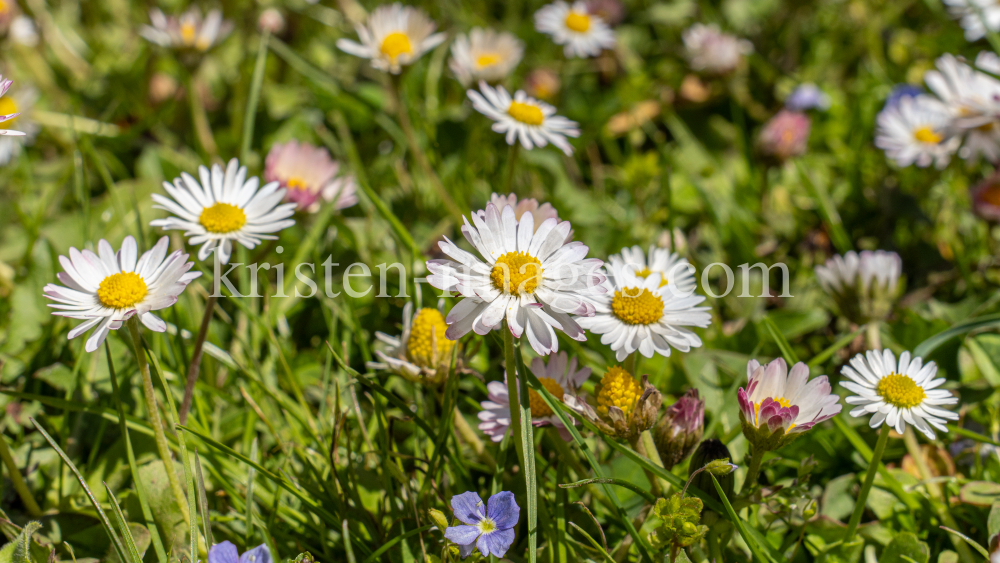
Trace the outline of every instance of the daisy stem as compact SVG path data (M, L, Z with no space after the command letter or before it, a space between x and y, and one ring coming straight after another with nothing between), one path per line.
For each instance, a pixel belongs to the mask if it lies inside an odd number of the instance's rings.
M514 144L510 145L506 163L506 169L504 179L504 190L501 194L505 195L513 193L513 180L515 173L515 168L520 152L520 144L516 141Z
M640 435L633 447L638 453L645 456L655 465L662 468L663 464L657 450L652 436L649 430L645 430ZM650 484L651 492L654 496L658 497L662 496L663 491L669 488L669 484L660 478L655 476L649 469L643 469Z
M198 81L194 71L187 73L187 93L190 105L192 124L199 142L210 160L218 156L218 149L214 139L200 92L198 89Z
M12 456L4 436L0 436L0 457L8 471L11 482L14 488L24 504L29 515L33 518L39 518L43 515L40 508L26 484Z
M521 433L520 402L517 386L516 373L516 364L514 353L513 335L507 325L505 320L501 329L503 336L507 376L506 380L511 418L511 427L512 437L518 457L523 465L524 453L522 444L520 439Z
M143 392L150 423L153 429L158 452L164 464L164 468L173 494L180 508L186 524L190 525L186 497L176 473L176 468L170 451L156 399L152 380L148 363L144 353L138 320L138 316L134 315L126 323L131 334L133 348L143 381Z
M765 452L756 450L751 445L750 454L750 462L748 467L748 471L740 492L741 495L745 495L752 491L758 480L763 458Z
M241 162L246 162L251 150L255 125L255 120L258 108L260 95L267 58L270 35L270 31L264 30L259 42L257 58L251 80L251 87L244 120L240 157Z
M633 352L627 356L624 362L623 368L631 375L635 377L636 373L637 359L637 352Z
M890 433L890 428L883 426L880 431L879 437L872 455L864 482L857 498L854 510L850 519L844 541L849 543L853 538L860 521L866 505L866 501L872 487L874 479L886 447Z
M881 350L882 348L880 330L880 323L877 321L870 321L866 326L866 337L868 348L872 350Z
M192 404L193 394L193 390L200 372L200 365L203 353L203 349L212 316L214 311L214 307L217 299L215 295L210 295L205 304L205 309L203 317L197 337L192 357L187 372L187 378L183 397L178 416L180 425L186 425L189 412Z

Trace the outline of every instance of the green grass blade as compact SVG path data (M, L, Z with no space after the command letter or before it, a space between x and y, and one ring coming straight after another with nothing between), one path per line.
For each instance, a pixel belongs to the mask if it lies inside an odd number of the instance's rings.
M921 506L919 502L913 495L906 491L898 481L888 470L881 461L878 470L886 485L892 492L898 498L911 510L920 510ZM859 434L838 416L832 419L833 424L847 439L851 444L862 456L866 461L870 463L873 455L873 451Z
M342 533L344 540L343 542L347 557L347 563L356 563L356 560L351 543L350 530L349 532L348 520L345 519L342 523Z
M828 360L835 354L845 347L849 345L861 332L865 330L865 326L861 325L853 331L839 338L836 342L812 358L808 363L809 369L814 369Z
M514 354L517 367L519 387L518 394L524 399L519 402L521 421L521 440L524 457L523 463L526 487L527 518L529 546L528 555L529 563L535 563L537 556L537 539L538 534L537 517L538 508L537 475L535 459L534 432L530 408L529 390L523 356L520 346L520 342L516 342L514 348Z
M377 560L379 556L386 552L395 545L403 540L431 529L434 525L427 525L396 536L389 540L364 560L364 563L372 563ZM346 522L345 520L344 527L346 531Z
M630 482L621 479L611 478L593 478L569 483L559 484L558 486L565 489L585 486L591 484L611 484L625 488L643 497L651 504L656 503L656 498L649 492Z
M977 550L983 557L989 560L991 558L989 552L982 546L961 532L945 526L938 526L942 529L957 536L962 539Z
M597 541L578 525L573 522L569 522L569 526L585 537L594 550L598 552L606 563L615 563L615 561ZM572 542L572 538L569 538Z
M242 163L246 163L252 146L255 122L266 64L270 34L267 30L264 30L260 39L257 56L252 77L250 92L243 124L244 128L242 138L240 157Z
M196 447L194 451L195 469L198 482L198 489L197 487L199 509L202 515L203 535L208 546L214 545L214 538L212 533L204 478L199 454Z
M714 475L710 474L714 485L727 514L751 551L755 560L769 562L773 562L773 559L765 552L761 551L760 547L757 543L757 539L751 536L748 532L746 527L732 507L725 492L720 485Z
M846 253L854 249L851 240L844 227L840 216L824 185L816 185L812 181L800 159L794 159L796 168L806 188L817 201L822 216L830 231L833 242L840 253Z
M760 325L766 334L770 336L778 346L784 358L789 365L793 365L799 361L797 356L789 343L783 334L774 322L766 316L760 321Z
M247 479L245 516L246 525L245 536L245 545L251 545L251 541L253 533L253 524L252 520L254 501L254 485L256 474L256 470L254 465L248 466ZM258 441L255 437L251 445L250 458L255 464L258 460Z
M952 327L930 337L917 346L913 351L913 355L925 358L946 342L951 339L971 331L992 328L1000 327L1000 314L994 314L975 318L956 324Z
M120 507L119 502L106 482L103 483L111 501L112 513L113 513L127 549L127 554L132 557L128 560L132 563L142 563L142 558L136 546L126 519Z

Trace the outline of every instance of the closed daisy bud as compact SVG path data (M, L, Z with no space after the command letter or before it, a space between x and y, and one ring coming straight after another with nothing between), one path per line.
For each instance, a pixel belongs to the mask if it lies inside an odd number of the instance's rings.
M857 324L883 320L889 316L896 301L903 291L903 285L901 281L902 265L900 256L893 252L879 250L858 252L850 251L842 256L837 255L830 259L823 265L815 268L817 279L825 291L832 296L842 315Z
M596 387L596 407L586 402L583 397L564 396L565 403L592 422L604 433L615 438L635 442L640 434L653 426L662 400L661 394L653 385L649 384L647 375L643 375L641 381L637 381L625 370L618 366L612 366L607 371L601 381Z
M727 447L718 439L710 439L702 442L692 455L689 465L689 475L694 474L690 481L690 486L696 487L705 493L711 498L717 501L721 501L712 481L712 473L700 470L711 462L717 460L730 460L731 455ZM735 472L730 472L725 475L716 478L729 500L733 500L735 496ZM715 515L712 520L718 519ZM711 524L707 519L706 523Z
M695 389L690 389L675 403L668 408L653 432L653 438L663 465L668 470L691 454L700 441L704 431L704 401L699 398L699 392Z

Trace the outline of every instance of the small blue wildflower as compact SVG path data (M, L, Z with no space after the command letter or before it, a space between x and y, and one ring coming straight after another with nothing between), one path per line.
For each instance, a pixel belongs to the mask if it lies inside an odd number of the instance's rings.
M896 107L899 103L901 99L908 97L916 97L924 93L923 88L908 84L902 84L896 86L890 94L886 101L884 108L885 109Z
M240 556L235 545L228 541L225 541L214 545L209 549L208 558L208 563L272 563L272 558L269 550L265 543L244 553Z
M476 547L485 558L491 554L501 557L507 552L515 538L514 526L519 522L519 509L511 492L503 491L491 496L484 512L483 508L484 504L479 495L472 491L453 496L451 504L456 517L466 525L452 526L445 529L444 536L459 546L460 554L463 559L469 556Z
M804 83L797 87L788 97L785 102L786 108L795 111L805 111L811 109L815 109L824 111L830 107L830 100L829 96L813 83Z

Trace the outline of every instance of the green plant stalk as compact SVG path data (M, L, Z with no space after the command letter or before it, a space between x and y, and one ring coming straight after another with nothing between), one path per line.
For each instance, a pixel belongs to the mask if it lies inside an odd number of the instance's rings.
M24 481L8 447L5 436L0 435L0 457L7 469L13 486L24 504L29 514L33 518L40 518L42 515L42 511Z
M511 433L518 458L523 465L525 452L520 438L521 432L520 402L516 380L516 364L514 352L513 335L504 319L501 330L503 336L506 370L507 374L506 381L511 417Z
M864 482L857 498L854 510L849 521L848 528L844 538L845 543L850 542L853 538L860 521L880 462L889 438L890 430L887 426L883 426L880 431L879 437L872 456Z
M525 480L528 535L528 562L535 563L537 555L537 478L534 455L533 426L532 427L527 375L520 349L515 347L513 336L505 320L501 329L504 335L507 382L511 403L511 414L513 435L520 438L513 441L521 446L519 456ZM512 388L516 382L520 389ZM514 399L520 395L524 400Z
M637 352L633 352L626 357L623 367L628 373L634 377L636 376L637 358Z
M505 196L508 194L513 193L513 180L516 168L516 164L520 153L520 146L519 142L515 142L514 144L510 145L507 158L505 175L504 178L504 190L501 194Z
M193 401L193 391L199 375L204 346L217 298L213 293L206 301L204 314L196 340L192 357L188 367L187 376L183 397L178 416L180 424L186 424L188 415Z
M637 452L645 456L655 465L662 468L663 463L660 457L650 430L645 430L639 436ZM670 485L666 481L647 471L646 475L649 481L654 495L661 496L665 490L669 489Z
M270 34L269 30L264 30L260 39L256 61L252 77L250 92L244 119L240 158L243 163L247 161L251 148L255 126L255 121L266 64ZM183 417L180 423L184 423Z
M764 452L757 452L751 445L750 450L750 461L747 474L741 489L740 495L744 495L749 493L758 480L763 458Z
M868 348L872 350L881 350L882 348L880 329L880 322L872 320L866 326L866 340Z
M135 314L126 323L131 334L133 348L140 371L143 383L143 392L150 423L153 429L158 453L164 464L170 487L184 517L186 525L191 525L187 507L187 500L176 473L163 425L163 421L160 417L149 367L142 345L140 331L138 323L138 318Z
M218 148L213 136L204 105L202 101L200 92L197 89L197 79L193 72L189 72L186 77L187 94L190 104L190 108L192 123L194 129L198 140L203 149L210 159L214 158L218 156Z

